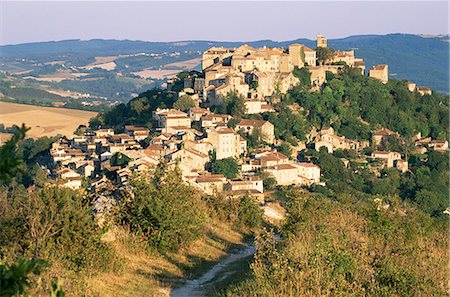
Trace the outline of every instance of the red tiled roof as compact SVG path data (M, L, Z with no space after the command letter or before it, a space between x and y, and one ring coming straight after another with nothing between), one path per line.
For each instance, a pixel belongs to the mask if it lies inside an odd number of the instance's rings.
M313 168L318 168L318 166L312 163L302 162L298 163L299 166Z
M397 134L397 133L391 130L385 128L378 130L372 133L375 135L393 135Z

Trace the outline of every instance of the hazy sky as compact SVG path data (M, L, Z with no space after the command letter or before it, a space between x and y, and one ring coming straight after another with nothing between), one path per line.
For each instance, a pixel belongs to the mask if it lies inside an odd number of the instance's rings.
M448 1L435 2L403 1L398 2L384 1L373 2L367 1L348 2L340 1L317 1L313 2L301 1L282 2L278 1L223 2L215 1L204 2L174 1L156 2L102 1L98 2L86 1L61 1L57 2L0 0L1 24L0 44L13 44L29 42L70 39L90 39L94 38L144 40L149 41L198 40L247 41L263 39L282 40L289 40L303 37L312 38L318 33L325 34L328 38L344 37L357 34L368 34L405 33L448 34Z

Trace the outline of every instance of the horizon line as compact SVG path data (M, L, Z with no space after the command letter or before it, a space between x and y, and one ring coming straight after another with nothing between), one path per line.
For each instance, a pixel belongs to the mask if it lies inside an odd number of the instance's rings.
M133 39L107 38L97 37L95 38L86 39L78 38L71 38L55 40L51 40L35 41L19 43L4 44L0 44L0 47L11 46L29 45L30 44L59 42L72 41L84 41L82 42L98 40L111 41L131 41L138 42L161 43L166 43L189 42L200 42L233 43L242 43L247 42L251 43L254 42L267 41L279 43L294 41L300 39L305 39L311 41L316 40L304 37L299 37L294 39L284 40L265 39L247 40L218 40L196 39L170 40L162 40L158 41L152 40ZM390 33L386 33L382 34L378 33L372 33L349 35L343 37L327 38L327 40L337 40L344 39L352 37L361 36L377 36L400 35L407 35L416 36L424 38L433 38L450 37L449 33L432 34L428 33L413 33L394 32Z

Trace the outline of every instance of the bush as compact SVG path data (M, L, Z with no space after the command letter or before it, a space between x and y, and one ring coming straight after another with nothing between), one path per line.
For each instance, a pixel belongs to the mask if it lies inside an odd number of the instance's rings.
M27 261L22 259L17 262L10 265L0 264L0 296L15 296L24 294L26 290L32 283L31 279L31 275L39 275L48 265L45 261L38 259L34 259Z
M184 245L198 238L202 233L204 218L203 208L201 204L200 196L195 189L185 184L178 168L170 168L167 164L163 162L157 168L154 178L150 180L144 177L135 177L130 180L130 184L132 188L132 195L126 197L122 206L120 218L123 224L129 224L132 230L147 237L149 246L163 253L170 251L175 251Z
M100 241L101 232L94 220L89 202L75 191L65 188L52 187L30 192L23 191L3 192L0 198L3 207L0 213L0 236L4 239L0 244L0 255L12 259L22 255L29 255L33 254L41 258L62 262L69 270L78 271L91 267L106 269L110 260L110 249Z
M420 296L438 296L445 295L447 286L446 259L448 245L446 237L447 223L438 224L419 211L407 207L411 213L403 216L394 211L377 210L376 204L351 196L339 195L338 201L316 197L302 192L288 191L286 195L288 211L288 217L281 233L281 239L277 242L273 232L263 233L257 240L256 245L257 251L251 265L251 277L229 288L220 296L322 296L326 295L341 296L408 296L412 294Z
M240 199L238 215L237 224L240 225L246 226L251 228L260 227L262 223L262 216L263 212L252 198L246 195Z

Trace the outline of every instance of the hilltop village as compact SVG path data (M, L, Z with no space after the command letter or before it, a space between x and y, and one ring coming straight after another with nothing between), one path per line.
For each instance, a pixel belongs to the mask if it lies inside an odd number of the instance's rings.
M448 231L449 149L449 96L395 77L386 64L371 66L358 56L359 49L330 49L326 37L319 35L314 50L302 44L288 44L283 48L239 46L235 48L210 48L203 53L201 69L180 71L161 88L148 88L132 99L101 112L85 115L71 111L75 125L61 136L55 131L65 119L56 121L53 116L66 110L36 111L47 127L33 126L57 136L34 138L26 124L10 127L0 124L0 142L10 135L0 150L0 261L8 282L28 290L9 294L46 295L133 296L307 296L336 295L407 296L412 292L425 296L443 296L447 289L447 275L443 272L448 246L445 235ZM16 108L11 107L11 117L20 118ZM22 119L36 113L23 112Z
M133 125L125 125L121 127L103 127L96 129L85 129L72 138L62 138L52 144L51 157L58 166L54 173L58 184L73 188L80 188L86 183L93 192L105 188L126 187L129 179L134 174L146 174L162 162L178 166L185 181L207 194L224 193L230 198L249 194L262 203L269 183L281 186L298 185L305 186L326 185L321 179L321 168L306 158L300 160L296 157L308 147L318 151L325 149L331 153L337 150L350 150L359 153L355 161L379 175L383 168L395 168L401 172L408 172L407 155L398 152L386 150L384 143L393 137L402 137L398 133L385 128L372 131L371 141L351 139L337 135L331 126L316 127L307 133L306 139L289 148L290 154L279 150L284 143L275 137L274 124L269 121L246 118L235 118L229 113L215 113L213 107L223 105L231 93L243 100L245 115L251 115L275 112L274 106L289 89L301 83L301 72L308 72L310 92L318 92L327 79L327 72L337 74L345 68L351 68L365 76L366 72L364 60L354 56L354 51L335 51L328 49L326 37L317 35L317 48L313 50L301 44L292 44L285 48L255 48L245 45L235 48L211 48L203 53L202 72L191 72L182 78L178 77L167 82L167 90L178 98L188 98L195 104L184 111L172 108L158 108L151 113L152 127ZM439 151L448 151L448 141L424 138L418 133L411 139L418 151L425 152L430 148ZM385 83L389 80L388 65L377 65L368 70L367 76ZM431 93L430 89L407 82L408 91L417 92L423 96ZM250 140L259 144L256 150L249 144ZM360 153L370 148L372 152L368 155ZM343 163L348 167L349 160L342 158ZM174 91L181 84L181 91Z

